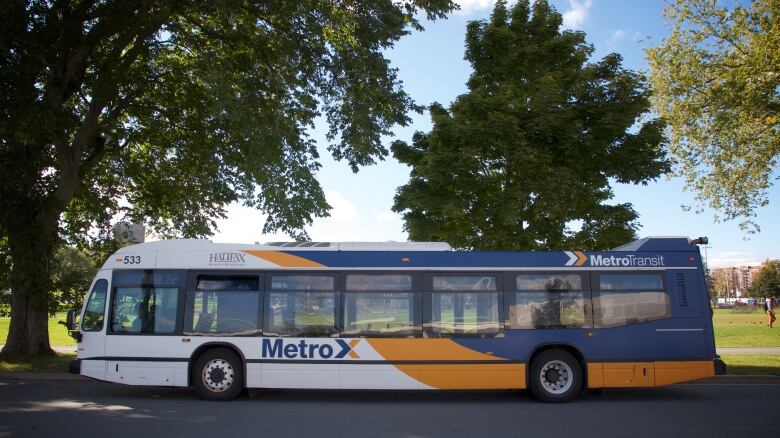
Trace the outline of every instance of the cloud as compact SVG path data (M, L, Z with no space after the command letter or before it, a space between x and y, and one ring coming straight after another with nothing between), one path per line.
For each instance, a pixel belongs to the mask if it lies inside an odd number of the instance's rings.
M360 220L354 203L343 196L340 192L333 190L326 192L326 200L331 207L329 220L338 223L356 222Z
M608 51L612 51L616 49L616 46L628 36L628 32L624 29L620 29L610 32L605 32L608 36L605 42L605 46Z
M376 218L376 222L381 223L389 223L398 220L398 215L390 211L385 211L380 213L379 213Z
M563 29L581 30L583 25L587 21L591 6L592 6L592 0L569 0L569 9L563 12Z
M753 253L734 251L727 251L723 252L711 252L708 256L708 268L728 267L735 266L739 264L757 265L761 264L758 257Z
M461 8L455 13L462 15L467 16L472 14L476 12L483 11L487 9L492 9L495 3L495 0L456 0L456 2Z

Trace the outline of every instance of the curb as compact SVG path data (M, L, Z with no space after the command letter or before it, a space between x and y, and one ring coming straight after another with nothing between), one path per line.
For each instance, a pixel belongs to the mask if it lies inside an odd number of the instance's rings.
M690 382L684 382L687 384L780 384L780 376L760 375L719 375L696 381Z

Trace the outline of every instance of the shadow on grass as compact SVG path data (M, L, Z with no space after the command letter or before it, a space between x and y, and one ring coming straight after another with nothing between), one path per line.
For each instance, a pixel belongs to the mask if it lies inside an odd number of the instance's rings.
M67 373L69 362L75 358L75 354L71 354L55 353L54 355L42 356L0 355L0 372L34 372L57 373Z

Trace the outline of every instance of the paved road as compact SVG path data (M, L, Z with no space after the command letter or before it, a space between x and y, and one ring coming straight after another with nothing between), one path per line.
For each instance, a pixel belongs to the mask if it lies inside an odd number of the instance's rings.
M780 421L776 421L780 400L780 387L773 385L690 384L647 390L610 390L587 394L575 402L563 405L540 404L523 392L359 392L267 390L226 403L200 401L189 390L177 389L132 387L94 382L0 382L0 436L88 436L149 438L157 436L172 437L210 436L219 438L247 436L278 437L336 436L351 437L453 437L486 438L495 436L518 437L526 436L641 437L759 437L780 436Z

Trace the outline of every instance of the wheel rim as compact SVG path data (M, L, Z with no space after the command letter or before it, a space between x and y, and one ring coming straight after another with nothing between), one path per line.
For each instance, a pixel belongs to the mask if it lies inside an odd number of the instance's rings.
M223 392L231 387L235 380L235 372L231 364L227 361L223 359L213 359L203 368L202 379L205 386L212 392Z
M569 390L573 384L573 373L571 367L565 362L558 360L554 360L546 363L541 368L539 376L542 386L547 392L554 394L562 394Z

